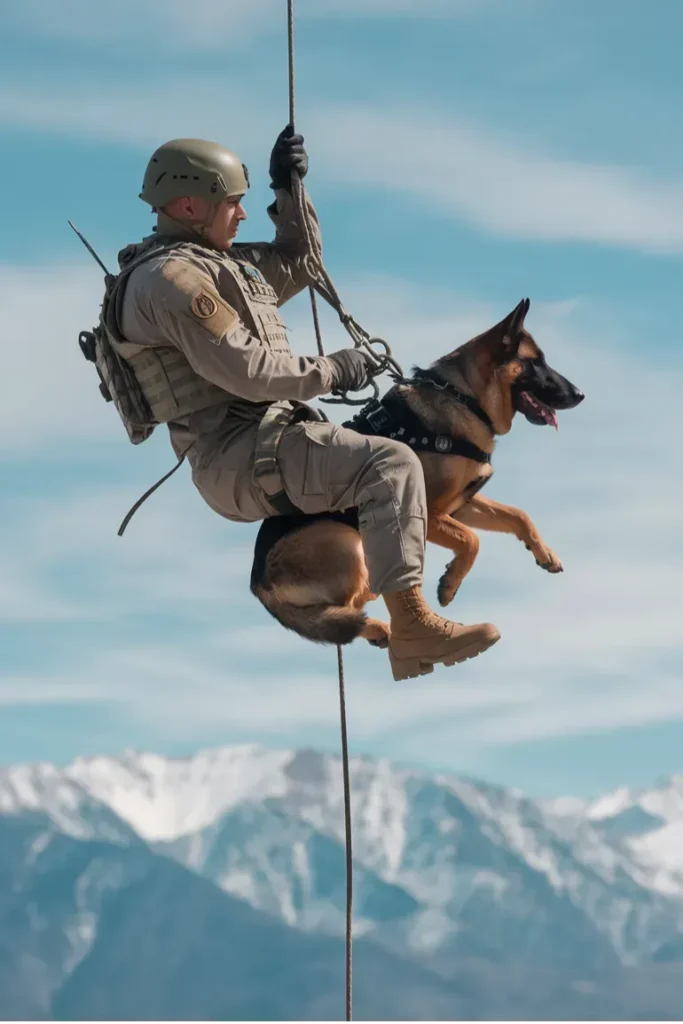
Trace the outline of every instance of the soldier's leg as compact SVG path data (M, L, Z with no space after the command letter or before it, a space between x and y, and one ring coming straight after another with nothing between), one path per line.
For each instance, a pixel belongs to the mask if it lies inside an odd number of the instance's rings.
M430 611L421 592L427 524L427 510L423 470L416 454L401 442L376 437L367 437L331 424L303 422L285 429L277 454L284 487L291 501L306 514L357 507L371 591L382 595L389 610L391 622L390 657L395 679L407 678L431 672L435 663L453 664L479 654L499 639L499 633L490 623L467 626L450 622Z
M424 479L421 465L413 452L400 442L378 437L367 437L329 423L305 422L293 425L284 432L278 451L278 461L284 487L291 501L306 514L358 507L360 529L368 568L370 589L377 595L421 584L426 540L427 512Z
M193 482L208 505L217 513L232 521L241 522L255 522L273 515L274 511L262 489L254 479L254 455L257 442L257 424L250 424L236 437L232 437L227 444L217 441L211 445L206 442L201 450L191 450L188 454L188 460L191 464Z

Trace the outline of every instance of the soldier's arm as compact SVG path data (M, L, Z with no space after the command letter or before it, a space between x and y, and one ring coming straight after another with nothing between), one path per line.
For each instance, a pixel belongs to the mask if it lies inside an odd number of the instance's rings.
M237 312L219 293L211 276L203 269L183 260L170 260L163 267L146 313L154 322L159 334L184 353L195 372L204 378L231 393L252 402L272 401L283 399L306 401L330 392L335 384L335 370L332 361L326 357L296 357L288 350L275 351L248 330Z
M295 205L292 197L286 189L276 189L275 200L267 209L268 214L275 226L275 239L269 243L256 243L243 246L249 256L275 291L280 305L300 292L312 282L304 260L307 252L305 239L297 220ZM310 198L306 196L307 211L312 233L317 246L321 247L322 241L317 214Z

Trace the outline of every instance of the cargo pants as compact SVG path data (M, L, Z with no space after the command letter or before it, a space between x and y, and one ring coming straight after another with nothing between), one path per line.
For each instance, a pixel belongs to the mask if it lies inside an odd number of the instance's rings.
M358 507L360 530L372 593L380 594L399 591L422 583L427 525L427 511L424 476L418 456L402 442L362 434L327 422L305 421L286 425L278 442L277 457L281 485L293 505L308 514ZM188 456L192 466L194 483L209 506L216 512L233 521L257 521L273 515L275 511L253 470L259 425L253 423L230 441Z

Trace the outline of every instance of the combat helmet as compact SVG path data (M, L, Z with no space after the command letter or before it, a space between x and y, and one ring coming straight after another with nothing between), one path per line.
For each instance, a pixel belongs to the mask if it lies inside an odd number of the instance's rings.
M226 198L243 195L249 187L248 169L235 154L218 143L199 139L175 139L160 146L152 155L146 169L140 198L155 209L160 209L173 199L182 196L195 196L217 204Z

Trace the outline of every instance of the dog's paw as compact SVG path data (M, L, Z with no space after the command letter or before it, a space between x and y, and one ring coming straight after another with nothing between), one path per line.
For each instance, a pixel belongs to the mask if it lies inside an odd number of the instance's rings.
M532 553L538 566L552 574L557 574L563 572L563 567L561 562L551 549L541 542L536 543L532 542L523 542L526 549Z
M367 640L370 645L385 650L388 646L390 634L390 628L388 624L379 620L368 619L361 634L362 637Z
M546 571L552 574L557 574L564 571L562 564L558 557L549 549L546 549L541 556L536 558L537 565Z
M437 589L437 598L441 607L446 607L452 602L458 591L461 581L458 580L454 581L450 580L446 572L439 581Z

